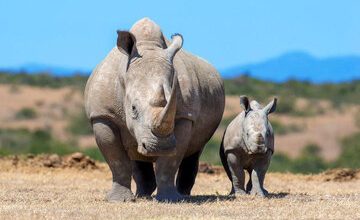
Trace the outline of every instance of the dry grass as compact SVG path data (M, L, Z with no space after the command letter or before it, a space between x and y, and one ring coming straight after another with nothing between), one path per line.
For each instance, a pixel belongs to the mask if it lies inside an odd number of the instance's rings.
M225 196L228 192L230 183L223 172L216 174L208 174L200 173L193 190L193 196L184 202L174 204L160 203L153 201L139 199L132 203L109 203L104 201L104 196L111 184L111 177L109 171L104 164L98 164L98 169L48 168L38 166L20 165L14 166L12 160L0 160L0 219L87 219L114 218L129 219L167 219L171 218L192 219L221 219L225 218L250 219L256 218L267 219L277 218L284 219L307 219L311 218L330 219L349 219L360 218L360 187L359 172L353 172L351 178L338 179L333 177L336 172L313 176L271 173L267 176L266 185L271 194L270 198L263 199L246 196L236 199L229 199Z

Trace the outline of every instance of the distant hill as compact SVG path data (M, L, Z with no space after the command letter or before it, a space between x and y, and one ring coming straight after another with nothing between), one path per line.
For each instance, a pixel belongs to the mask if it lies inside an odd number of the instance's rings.
M89 75L91 71L89 70L77 69L69 68L54 66L35 63L28 63L30 64L26 64L19 67L0 68L0 71L5 72L21 73L20 72L31 74L46 73L56 76L62 76L83 75Z
M345 56L320 59L303 52L290 52L275 58L270 59L263 62L233 67L222 71L222 76L225 78L233 78L245 73L249 74L250 76L264 80L268 80L278 82L282 82L291 79L310 81L315 83L334 82L342 82L356 79L360 79L360 56Z

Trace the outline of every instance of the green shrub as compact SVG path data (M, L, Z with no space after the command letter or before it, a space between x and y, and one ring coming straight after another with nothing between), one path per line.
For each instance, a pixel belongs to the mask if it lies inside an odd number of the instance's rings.
M15 116L16 119L33 119L37 117L37 113L34 109L30 108L23 108L17 112Z
M295 160L292 166L292 172L297 173L318 173L323 171L330 167L330 164L327 164L320 156L320 148L317 146L312 144L307 146L303 149L301 156Z
M219 149L221 141L221 140L218 139L214 137L212 137L206 145L200 158L201 161L203 161L216 165L220 165L221 163L219 155Z
M93 133L91 125L84 111L83 110L72 116L69 119L68 131L75 135L88 135Z
M299 132L303 130L303 127L300 126L295 124L285 125L281 123L280 122L275 120L271 120L271 124L273 128L275 134L283 135L285 134Z
M339 157L336 162L336 166L339 167L356 168L360 168L360 133L356 133L356 134L350 136L342 140L342 151Z
M237 115L238 114L226 117L223 117L220 123L219 127L221 127L226 128L230 123Z
M56 153L60 155L68 154L79 150L77 147L69 143L65 143L58 140L54 139L49 131L39 130L32 132L28 130L24 129L0 129L0 155L17 154L25 154L32 153L30 154L52 153Z
M87 155L92 158L99 161L105 161L104 157L103 156L98 148L99 147L91 147L93 148L88 148L83 150L82 152L86 155Z
M29 74L22 72L0 72L0 83L5 84L22 85L26 85L42 87L46 87L57 88L67 86L71 86L75 88L84 89L88 76L84 75L77 74L70 76L62 77L54 76L48 73Z
M318 173L324 171L324 170L332 167L332 164L326 162L319 156L320 150L318 146L312 144L307 146L303 149L302 153L299 158L291 159L285 155L277 153L273 155L269 169L270 171L277 172L282 172L303 173Z
M276 172L292 172L293 161L287 156L283 154L279 153L274 153L274 154L271 159L270 168L269 166L269 171Z

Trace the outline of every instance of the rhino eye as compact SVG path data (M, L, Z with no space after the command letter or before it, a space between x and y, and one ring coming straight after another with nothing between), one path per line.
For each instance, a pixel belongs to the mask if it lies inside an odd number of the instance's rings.
M132 105L132 117L133 119L137 119L138 117L138 112L136 106Z

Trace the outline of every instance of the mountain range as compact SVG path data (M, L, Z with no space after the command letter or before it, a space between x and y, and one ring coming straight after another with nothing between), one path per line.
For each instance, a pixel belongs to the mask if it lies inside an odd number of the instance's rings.
M360 56L343 56L324 58L318 58L304 52L289 52L277 57L261 62L245 65L240 65L221 71L223 78L233 78L243 74L247 74L253 77L265 80L280 82L292 79L314 82L314 83L337 82L351 81L352 80L360 79Z
M314 83L337 82L342 82L354 80L360 80L360 56L353 55L351 56L341 56L325 58L318 58L304 52L297 51L293 52L289 52L274 58L255 63L236 66L220 71L222 76L229 79L237 77L242 74L246 74L259 79L277 82L282 82L290 79L294 79L304 81L309 81ZM56 76L70 76L74 74L88 75L91 71L89 70L77 70L73 69L39 64L28 64L20 67L2 69L2 71L17 72L24 72L32 74L37 73L50 73Z

